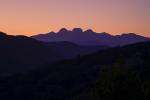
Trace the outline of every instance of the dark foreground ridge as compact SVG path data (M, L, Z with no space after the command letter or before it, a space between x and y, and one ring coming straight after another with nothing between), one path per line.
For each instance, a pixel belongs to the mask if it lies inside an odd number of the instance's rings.
M148 100L150 93L150 65L149 61L150 57L150 42L142 42L144 43L139 43L125 46L112 48L105 50L101 50L95 53L89 55L83 56L79 56L73 59L69 60L64 60L59 62L55 64L47 64L43 65L38 69L31 71L27 73L19 73L13 76L7 77L1 77L0 84L0 98L5 98L5 100L15 99L16 100L107 100L111 99L118 100Z

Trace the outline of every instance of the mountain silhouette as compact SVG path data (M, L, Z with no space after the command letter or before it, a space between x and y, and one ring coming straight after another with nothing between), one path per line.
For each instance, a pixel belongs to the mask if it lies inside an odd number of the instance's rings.
M135 43L147 41L150 41L150 38L138 35L134 33L128 33L120 35L111 35L105 32L101 33L97 33L92 31L91 29L84 31L80 28L75 28L71 31L64 28L61 28L59 32L55 33L56 32L45 33L47 34L42 34L31 36L32 38L42 41L47 42L51 42L66 41L74 43L80 45L92 45L97 46L101 45L114 46L119 46Z
M23 36L15 36L7 35L6 33L0 32L0 73L1 74L5 75L6 74L14 73L28 70L36 68L36 67L46 63L53 63L60 60L64 59L68 59L73 58L80 55L83 55L95 52L101 49L107 48L104 46L99 47L95 46L79 46L73 43L67 42L58 42L48 43L39 41L29 37Z

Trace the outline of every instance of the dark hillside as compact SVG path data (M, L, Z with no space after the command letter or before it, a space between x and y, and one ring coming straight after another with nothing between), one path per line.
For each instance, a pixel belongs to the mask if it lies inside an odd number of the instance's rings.
M21 74L21 73L11 77L1 79L1 97L9 99L14 98L17 100L108 100L109 98L117 100L146 100L149 96L150 82L149 84L150 78L150 65L149 61L150 57L150 42L144 42L142 43L134 44L121 47L117 47L105 50L100 51L96 53L82 57L80 56L75 59L69 60L65 60L55 64L44 65L43 68L38 69L28 73Z

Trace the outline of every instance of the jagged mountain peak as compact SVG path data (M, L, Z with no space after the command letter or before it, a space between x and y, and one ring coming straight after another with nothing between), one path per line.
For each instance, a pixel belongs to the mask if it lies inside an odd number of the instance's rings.
M69 31L70 30L65 29L67 28L64 28L60 29L58 33L65 33Z
M7 34L3 32L0 31L0 37L4 37L8 35Z
M102 32L100 33L99 34L99 35L108 36L112 36L112 37L114 36L106 32Z
M80 28L75 28L71 31L77 33L82 33L84 31Z
M93 33L95 32L91 29L87 29L89 30L84 31L84 33Z

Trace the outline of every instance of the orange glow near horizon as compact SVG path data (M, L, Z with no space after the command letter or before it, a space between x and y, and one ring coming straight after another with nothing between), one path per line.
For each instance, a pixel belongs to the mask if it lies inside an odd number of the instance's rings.
M1 11L0 20L0 31L2 31L12 35L27 35L29 36L42 33L46 33L51 31L55 31L56 32L60 29L64 27L70 30L75 27L79 27L83 29L84 30L88 29L92 29L96 32L107 32L115 35L116 34L126 33L131 32L150 37L150 27L149 29L150 23L150 0L1 0L0 3L0 13Z

